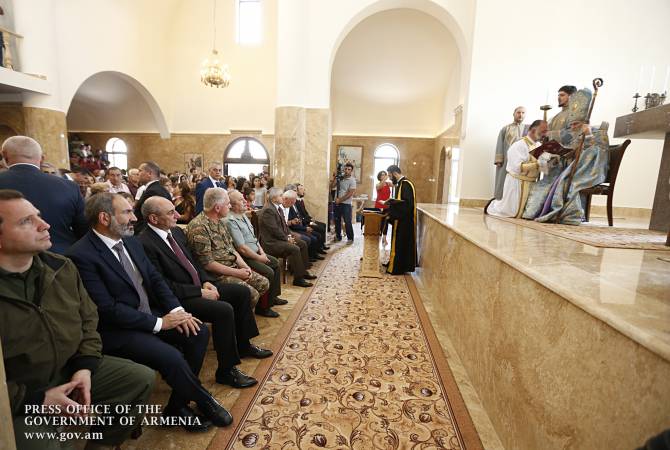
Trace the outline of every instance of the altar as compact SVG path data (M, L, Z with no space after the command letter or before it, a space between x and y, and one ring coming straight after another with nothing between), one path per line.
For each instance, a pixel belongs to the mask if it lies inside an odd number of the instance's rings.
M456 205L419 204L417 232L420 264L414 277L422 297L431 304L430 317L435 328L446 332L505 448L580 449L602 449L635 448L648 438L667 428L670 419L670 251L597 247L511 222L484 215L481 209L460 208Z
M614 138L647 139L664 139L663 152L656 187L649 229L654 230L668 232L670 231L670 104L668 104L617 117L614 132ZM668 238L668 245L670 245L670 232Z

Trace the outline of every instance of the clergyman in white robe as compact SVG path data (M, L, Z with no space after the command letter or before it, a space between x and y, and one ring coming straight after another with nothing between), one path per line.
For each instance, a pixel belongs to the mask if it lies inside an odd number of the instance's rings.
M491 201L486 209L487 214L503 217L516 217L523 212L523 208L527 199L530 185L537 180L539 173L539 166L537 160L529 152L541 144L532 140L530 136L525 136L524 138L512 144L507 151L507 163L506 168L507 174L504 182L503 195L501 199Z

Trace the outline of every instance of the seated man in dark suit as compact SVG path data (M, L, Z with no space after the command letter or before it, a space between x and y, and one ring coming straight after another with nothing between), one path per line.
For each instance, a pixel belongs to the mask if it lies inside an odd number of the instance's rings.
M68 250L67 255L77 266L89 295L97 305L100 319L98 329L103 341L103 353L129 359L157 370L172 388L172 394L163 412L164 416L185 418L188 422L184 427L189 431L205 431L210 423L188 407L189 401L195 401L202 413L218 427L232 424L232 417L200 383L198 376L206 350L209 334L208 329L199 320L187 313L147 257L140 243L132 237L135 218L130 204L119 194L99 193L87 200L85 213L92 230ZM180 346L184 355L174 346Z
M278 188L272 188L267 192L268 200L259 213L259 230L260 240L266 252L277 258L283 257L288 259L294 278L293 284L302 287L310 287L314 285L306 280L317 278L307 271L307 246L304 242L293 237L284 219L283 211L280 212L282 191Z
M139 234L144 228L146 224L141 212L142 204L149 198L155 196L159 196L167 199L171 201L172 197L165 187L160 184L160 167L152 161L142 163L139 167L139 173L140 181L145 187L141 196L135 204L134 211L137 222L134 227L135 234Z
M13 189L22 193L41 213L42 217L51 227L52 251L61 254L87 232L88 228L84 215L84 202L77 184L59 177L51 176L41 172L40 167L42 156L42 149L36 141L26 136L14 136L9 138L3 143L2 150L4 158L9 166L9 170L0 173L0 189Z
M304 240L308 247L309 256L311 261L322 260L325 258L319 254L320 245L316 236L307 232L303 226L300 218L296 217L292 219L290 217L290 212L296 201L297 195L295 191L291 190L287 190L282 195L282 204L284 217L290 230L291 230L295 237Z
M325 235L320 233L315 227L311 226L309 221L302 214L297 207L298 203L302 203L297 195L297 189L296 185L291 184L286 186L285 191L289 190L294 191L296 195L296 199L289 209L288 218L290 224L289 227L302 235L307 234L312 240L316 238L317 248L317 254L327 254L326 250L324 249L325 243Z
M215 187L220 187L225 188L224 184L219 180L221 176L221 164L217 162L212 162L208 168L209 176L205 178L197 184L195 192L196 200L195 215L199 214L203 209L203 200L205 191L210 188Z
M65 257L47 251L51 246L49 226L40 216L40 212L16 190L0 190L0 310L0 338L2 342L6 382L17 449L61 448L56 440L58 434L55 426L27 421L27 416L37 416L30 408L49 407L62 410L56 416L65 416L67 407L81 411L92 404L109 406L115 416L113 425L91 427L91 433L101 433L102 439L88 441L87 447L120 445L140 423L141 415L135 405L145 404L149 398L155 379L154 370L125 359L101 355L102 343L96 328L98 321L97 310L86 291L75 265ZM116 405L133 405L130 415L136 420L133 425L120 425L119 415L113 412ZM11 433L11 424L2 422L2 433Z
M311 227L323 236L324 242L322 245L322 249L329 250L329 247L325 245L325 241L327 233L327 226L325 223L314 220L308 212L304 199L305 193L305 186L297 182L296 187L297 198L295 206L303 219L303 225Z
M240 362L240 355L261 358L272 356L272 352L251 344L249 339L259 335L253 312L250 305L251 295L248 289L241 285L217 282L204 271L188 249L184 232L176 225L179 215L171 202L161 197L157 196L147 199L142 208L143 215L147 221L147 227L138 237L144 247L146 253L153 265L163 276L168 285L187 311L204 321L212 323L213 334L212 338L218 361L216 376L216 382L240 388L254 385L258 382L235 367Z

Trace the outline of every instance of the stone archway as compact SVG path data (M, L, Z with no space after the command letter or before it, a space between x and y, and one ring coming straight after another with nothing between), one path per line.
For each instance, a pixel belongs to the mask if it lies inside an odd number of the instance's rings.
M154 97L143 84L133 77L124 73L116 71L102 71L94 74L85 79L78 88L70 101L67 113L68 129L78 131L102 131L105 125L112 123L117 124L123 119L122 125L111 125L111 128L130 130L138 123L143 127L142 131L157 131L163 139L168 139L170 135L166 119L159 105ZM102 122L102 127L97 125L96 121Z

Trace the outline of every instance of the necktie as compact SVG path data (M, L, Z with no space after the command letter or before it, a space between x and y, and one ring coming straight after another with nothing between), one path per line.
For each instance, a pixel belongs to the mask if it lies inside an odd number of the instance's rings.
M143 286L143 280L141 275L137 269L132 264L123 250L123 242L120 241L113 246L119 257L122 266L132 282L140 298L140 304L138 310L146 313L151 314L151 310L146 291Z
M283 230L287 235L288 233L288 228L283 212L281 208L283 208L281 206L277 206L277 211L281 219Z
M167 239L171 247L180 263L189 273L192 279L193 283L198 286L202 286L197 272L193 266L179 246L173 237L170 232L168 232Z

